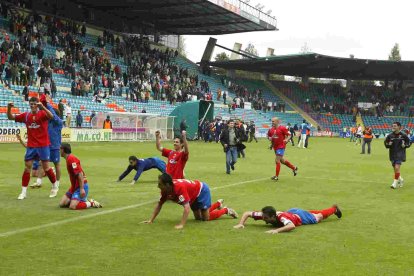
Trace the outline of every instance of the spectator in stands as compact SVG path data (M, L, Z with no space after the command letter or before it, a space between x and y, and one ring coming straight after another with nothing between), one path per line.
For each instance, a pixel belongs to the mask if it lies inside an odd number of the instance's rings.
M65 108L66 122L66 127L70 128L71 126L71 119L72 109L70 105L70 104L69 102L66 106L65 104Z
M27 101L29 100L29 92L28 85L26 84L22 92L23 97L24 95L24 100Z
M224 92L223 90L223 104L226 105L227 93L229 93L225 90Z
M63 120L63 116L65 108L64 103L63 105L63 101L64 100L60 99L58 105L59 115L57 116L61 117L59 118Z
M103 124L103 129L112 129L112 123L110 119L110 117L108 114L107 117Z
M83 119L82 115L80 110L78 110L78 113L76 117L76 128L80 128L82 127Z
M94 117L96 116L95 111L92 111L91 115L90 116L89 122L92 128L92 122Z
M144 107L141 112L142 113L147 113L146 109Z

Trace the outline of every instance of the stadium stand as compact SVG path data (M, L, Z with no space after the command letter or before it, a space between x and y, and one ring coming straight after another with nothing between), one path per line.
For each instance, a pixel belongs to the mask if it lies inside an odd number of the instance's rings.
M161 49L134 39L124 41L105 31L101 37L82 32L81 26L68 22L40 17L35 18L11 10L10 18L0 17L0 29L3 35L1 42L12 53L5 57L3 79L5 80L0 86L0 126L17 126L18 124L7 120L5 112L8 101L16 102L14 112L23 112L28 110L28 106L23 99L24 83L31 84L27 87L29 96L37 96L39 92L39 78L42 89L50 90L57 106L57 99L62 99L63 103L71 103L72 114L77 114L79 109L84 119L82 127L91 127L89 120L92 112L140 112L144 109L149 113L164 115L169 115L173 109L190 95L202 99L209 96L218 103L217 98L217 91L228 91L228 102L237 96L248 96L240 92L261 93L261 105L255 107L261 110L248 110L236 108L231 116L238 116L245 120L254 120L259 129L266 129L269 125L271 116L278 116L285 122L300 123L302 118L299 114L269 111L264 113L268 101L284 106L288 111L293 112L291 108L275 95L271 93L262 81L238 80L230 80L231 86L223 85L220 76L200 74L198 66L175 52ZM38 29L35 42L27 44L28 37L18 30L31 21ZM224 115L228 108L217 106L216 115ZM9 78L8 73L14 67L18 68L13 77ZM168 85L175 86L173 91L168 90ZM19 54L26 55L15 62ZM71 127L75 126L76 120L72 120ZM158 88L154 83L163 86Z

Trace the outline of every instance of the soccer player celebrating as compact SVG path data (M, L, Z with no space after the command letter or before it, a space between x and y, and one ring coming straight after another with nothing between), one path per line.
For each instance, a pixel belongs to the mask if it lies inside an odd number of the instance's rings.
M403 186L403 179L400 174L400 169L402 162L406 162L406 148L410 147L410 140L406 134L401 131L401 122L394 122L392 125L392 133L388 134L384 142L385 147L389 149L389 158L391 162L394 169L394 180L391 186L392 190Z
M282 157L284 156L285 149L291 135L288 130L287 127L279 125L279 120L274 116L271 120L272 124L272 128L270 128L267 135L269 140L271 141L271 149L275 150L276 160L275 158L276 166L276 175L270 178L273 180L278 180L279 172L280 174L281 163L290 168L293 172L294 176L298 175L297 174L298 168Z
M129 165L125 171L119 176L118 181L119 182L127 176L132 170L136 170L137 171L132 182L129 184L133 185L137 182L139 178L143 171L145 171L156 168L157 169L163 174L166 170L166 166L165 162L160 159L155 157L144 159L139 159L135 156L130 156L129 159Z
M102 206L100 203L92 199L88 200L87 198L89 189L87 180L86 175L83 170L79 159L72 154L70 144L66 143L62 143L60 150L60 154L66 161L67 168L71 183L71 186L64 196L62 198L59 204L60 208L68 207L73 210L83 209L90 208L101 208Z
M53 114L53 118L49 120L48 127L48 133L50 141L50 161L54 163L56 171L56 186L59 187L60 178L61 174L60 161L60 153L61 137L62 137L61 133L63 126L63 122L61 118L57 115L59 112L56 108L55 110L49 102L50 98L47 99L48 96L42 95L40 100L44 106L46 106L49 111ZM42 178L38 178L36 183L29 186L32 188L40 188L42 184L41 179ZM58 189L53 189L51 192L50 197L56 197Z
M210 190L207 184L198 180L174 179L167 173L164 173L158 177L158 186L161 191L161 197L151 216L150 220L143 222L148 224L152 224L157 216L160 212L163 205L167 200L171 200L183 206L184 208L182 218L179 224L174 227L177 229L182 229L186 223L190 210L192 210L195 218L197 220L205 221L214 220L225 214L237 219L237 214L233 209L225 207L221 208L224 200L219 200L212 205L211 202L211 195Z
M323 210L311 210L307 211L300 209L296 208L290 209L286 212L280 211L276 211L275 207L269 206L264 207L261 212L253 211L248 211L244 213L239 223L233 227L236 229L243 229L248 218L252 218L255 220L262 220L266 222L266 224L270 224L277 228L265 232L273 235L274 234L284 232L288 232L294 230L297 226L312 224L316 224L334 214L339 218L343 217L342 216L342 212L336 204L331 207Z
M184 169L189 156L189 150L188 143L186 137L186 131L182 131L181 135L181 139L176 137L174 140L174 150L166 149L161 146L161 141L160 132L156 130L155 136L156 134L156 148L163 154L161 155L168 158L166 170L167 173L171 175L173 179L184 179Z
M50 194L52 195L57 193L58 188L55 174L49 164L50 153L49 144L50 146L48 131L48 120L53 118L53 114L40 103L36 97L32 97L29 101L31 111L16 115L12 114L11 110L14 105L11 101L8 105L7 114L9 120L13 120L22 123L26 123L28 139L25 157L25 167L22 178L22 190L18 198L20 200L25 199L27 194L27 189L30 179L30 173L34 160L39 159L41 160L42 168L52 184L52 189Z

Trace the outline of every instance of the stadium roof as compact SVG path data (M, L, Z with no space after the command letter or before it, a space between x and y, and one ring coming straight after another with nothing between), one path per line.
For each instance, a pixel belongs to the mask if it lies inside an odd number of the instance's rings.
M374 80L414 80L414 61L402 61L398 62L385 60L378 60L334 57L315 53L308 53L306 54L301 54L277 56L253 59L245 59L217 62L210 62L209 65L221 68L268 73L274 74L296 76L303 76L319 78Z
M276 19L245 3L238 0L227 1L221 0L156 0L101 0L97 1L83 0L65 0L53 1L33 0L33 9L42 12L69 18L73 20L88 23L119 32L152 34L157 32L161 34L196 35L214 35L255 31L276 30Z

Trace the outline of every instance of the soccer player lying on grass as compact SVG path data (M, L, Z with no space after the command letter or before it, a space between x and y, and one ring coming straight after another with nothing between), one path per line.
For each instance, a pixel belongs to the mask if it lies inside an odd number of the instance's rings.
M285 212L281 211L276 211L274 207L270 206L264 207L261 212L253 211L248 211L244 213L239 223L233 227L236 229L241 229L245 227L245 223L249 217L255 220L262 220L266 222L266 224L270 224L277 228L265 232L273 235L274 234L284 232L288 232L294 230L296 226L311 224L316 224L334 214L339 218L343 217L342 216L342 212L337 205L333 205L332 207L327 209L321 210L311 210L307 211L300 209L296 208L290 209Z
M171 200L183 206L184 209L181 221L178 225L175 226L176 229L182 229L186 222L191 209L193 212L195 219L203 221L214 220L225 214L237 219L237 214L233 209L226 207L222 207L223 199L219 200L213 204L211 204L211 195L210 190L207 184L198 180L174 179L167 173L164 173L158 177L158 186L161 191L161 198L154 210L150 220L142 222L149 224L153 223L155 219L160 212L163 204L168 200Z
M127 176L132 170L136 170L137 171L132 182L129 184L133 185L137 182L139 178L143 171L145 171L156 168L157 169L163 174L166 170L166 166L165 162L160 159L155 157L144 159L139 159L135 156L130 156L129 159L129 165L125 171L119 176L118 181L119 182Z
M64 196L62 198L59 205L63 208L68 207L73 210L91 208L100 208L102 207L100 203L92 199L88 200L87 198L88 194L88 183L85 174L83 170L79 159L74 156L71 152L71 148L70 144L66 143L62 143L60 150L61 157L63 157L66 161L67 168L71 183L71 186Z

